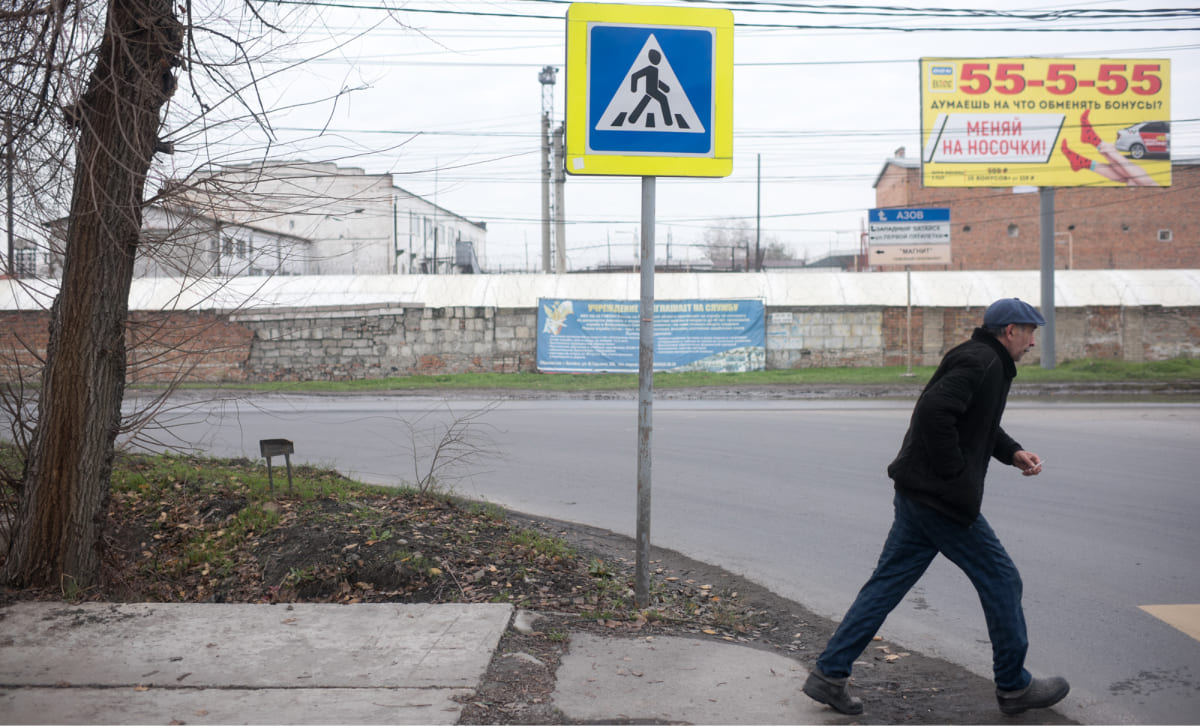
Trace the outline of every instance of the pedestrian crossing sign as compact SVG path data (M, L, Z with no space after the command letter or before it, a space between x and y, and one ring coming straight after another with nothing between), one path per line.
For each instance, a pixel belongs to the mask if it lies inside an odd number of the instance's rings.
M729 10L605 4L573 3L567 13L566 172L573 174L656 176L723 177L732 173L732 14Z

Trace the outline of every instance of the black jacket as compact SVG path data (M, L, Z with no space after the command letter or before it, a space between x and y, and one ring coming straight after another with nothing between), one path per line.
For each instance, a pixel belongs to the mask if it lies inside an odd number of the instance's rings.
M978 327L969 339L949 351L918 399L899 453L887 469L897 491L930 506L965 525L970 525L980 513L985 478L990 458L994 457L1006 464L1012 464L1014 453L1023 448L1001 429L1000 422L1016 367L1012 357L995 336Z

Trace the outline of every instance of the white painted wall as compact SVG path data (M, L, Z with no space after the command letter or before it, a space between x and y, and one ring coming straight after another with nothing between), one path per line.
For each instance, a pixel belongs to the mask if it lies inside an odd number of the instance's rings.
M194 309L205 310L262 309L345 305L410 304L438 308L458 306L512 308L535 308L538 298L639 300L641 278L636 274L600 274L560 275L524 274L518 275L348 275L213 279L150 278L134 280L129 301L132 310ZM767 306L904 306L906 302L906 273L790 272L755 273L674 273L655 276L655 299L734 298L762 299ZM1200 306L1200 270L1158 270L1056 271L1055 300L1058 308L1100 305L1125 306L1160 305L1168 307ZM1019 297L1035 305L1040 305L1040 274L1035 271L991 272L963 271L912 272L912 303L922 307L983 307L999 297ZM0 310L48 308L59 284L53 280L0 280Z

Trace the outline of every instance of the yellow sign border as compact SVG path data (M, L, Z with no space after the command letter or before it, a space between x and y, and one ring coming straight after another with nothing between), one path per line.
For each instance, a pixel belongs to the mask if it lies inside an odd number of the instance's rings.
M574 175L725 177L733 172L733 14L730 10L586 3L572 3L567 12L566 107L565 163L567 172ZM586 153L588 86L588 25L593 22L647 26L692 27L713 29L715 34L713 91L713 156L700 157Z

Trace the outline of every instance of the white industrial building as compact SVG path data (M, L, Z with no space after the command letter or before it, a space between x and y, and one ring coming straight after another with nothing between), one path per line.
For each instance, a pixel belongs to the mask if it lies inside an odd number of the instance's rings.
M146 209L143 215L142 242L135 265L134 278L201 277L255 277L301 275L309 274L313 243L305 238L273 232L208 216L180 206L164 207L155 205Z
M269 162L225 166L203 170L172 186L171 206L146 219L148 236L171 245L219 251L189 273L228 276L269 274L300 275L369 275L482 273L486 257L486 225L469 220L396 186L390 174L366 174L362 169L341 167L331 163ZM172 231L195 227L217 236L197 246L194 232L172 236ZM146 264L139 269L143 275L162 274L162 265ZM176 261L190 253L166 250L155 255Z

